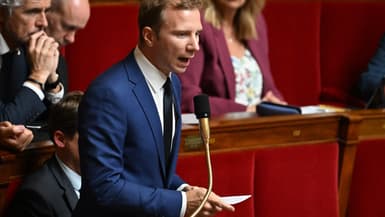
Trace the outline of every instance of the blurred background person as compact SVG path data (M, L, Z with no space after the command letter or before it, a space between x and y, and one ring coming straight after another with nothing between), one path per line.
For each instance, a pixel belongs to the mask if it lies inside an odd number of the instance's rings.
M264 0L204 0L204 10L202 14L202 19L203 31L200 36L200 49L192 60L187 70L184 74L179 74L182 84L182 112L188 113L193 112L193 97L198 94L204 93L209 95L211 110L213 115L223 114L228 112L245 111L255 112L257 104L261 101L266 101L285 104L282 96L276 87L271 73L268 55L268 42L266 24L261 12L265 2Z
M46 30L47 34L52 37L58 42L60 46L64 46L75 42L75 36L77 32L85 27L90 17L90 6L88 0L52 0L51 6L51 10L47 14L48 26Z
M377 49L376 53L370 61L368 65L367 70L363 73L362 73L360 78L358 82L358 93L361 99L362 99L367 103L367 107L385 107L384 93L385 77L385 36L384 34L379 43L378 49Z
M7 121L3 121L5 122L0 122L0 147L6 148L11 150L22 151L23 151L28 144L32 141L33 137L33 132L21 125L13 125L9 122Z
M28 216L45 217L70 217L76 205L79 198L79 190L81 185L80 166L78 147L78 134L77 130L78 120L78 107L82 97L83 93L77 91L68 93L61 101L51 107L48 123L49 132L56 149L54 156L47 161L41 168L28 176L26 178L19 188L7 211L7 216L12 217L24 217Z

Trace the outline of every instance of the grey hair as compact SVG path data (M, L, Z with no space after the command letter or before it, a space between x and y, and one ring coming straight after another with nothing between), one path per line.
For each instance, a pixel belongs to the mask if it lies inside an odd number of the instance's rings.
M17 7L22 5L22 1L24 0L0 0L0 6L5 7Z
M0 7L6 7L8 10L8 15L11 16L12 14L12 10L13 8L21 6L23 2L23 0L0 0Z

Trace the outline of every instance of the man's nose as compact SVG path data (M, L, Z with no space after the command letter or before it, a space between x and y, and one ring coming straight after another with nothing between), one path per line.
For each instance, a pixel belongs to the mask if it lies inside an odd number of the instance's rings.
M188 46L188 50L193 51L198 51L199 49L199 36L195 36L195 34L191 39L191 40Z
M46 18L46 14L47 13L43 12L39 14L36 21L36 26L43 28L46 28L48 25L47 16Z

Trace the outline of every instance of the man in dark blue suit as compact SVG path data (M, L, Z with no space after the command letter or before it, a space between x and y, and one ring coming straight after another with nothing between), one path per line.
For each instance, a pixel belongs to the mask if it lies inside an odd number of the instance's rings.
M180 82L174 73L183 73L199 47L198 43L199 35L202 29L199 10L201 0L141 0L138 19L140 36L138 46L124 59L112 67L92 82L85 95L79 108L79 146L82 176L81 195L73 217L99 217L103 216L126 217L150 217L154 216L175 217L191 216L201 202L206 189L187 185L175 172L181 133L181 118L180 109L181 91ZM210 216L221 210L234 211L233 207L224 202L213 192L198 216ZM168 101L162 101L172 95L172 105L168 110L164 108ZM171 134L171 141L166 143L167 131ZM171 121L170 127L163 127L166 121ZM164 113L172 113L169 119L164 117Z
M0 90L0 121L9 121L15 124L34 125L39 116L43 114L51 103L54 103L61 99L64 93L64 88L57 71L59 59L59 53L58 49L59 45L54 38L48 37L44 30L47 26L46 11L50 8L51 0L0 0Z
M24 88L24 82L28 83L31 76L34 76L33 66L28 64L27 60L31 55L27 54L25 46L21 46L25 49L18 49L19 52L9 52L7 61L8 69L3 69L0 75L0 103L0 120L6 120L22 124L31 125L45 125L46 112L46 108L61 98L63 94L67 89L67 66L64 58L60 56L56 73L52 73L45 83L45 87L43 91L44 95L42 95L40 89L34 90L35 94L29 95L24 93L29 90ZM78 30L83 29L86 25L90 16L90 8L88 0L72 0L68 1L56 0L52 0L51 5L51 12L47 14L47 23L43 22L39 19L35 19L35 22L30 22L30 29L33 25L39 29L44 29L49 36L53 37L60 47L75 42L75 35ZM2 16L6 16L9 24L14 20L17 25L13 28L3 28L5 36L17 30L17 26L22 26L22 20L18 20L10 15L2 9ZM3 7L9 10L17 10L13 8L24 6L20 0L13 0L2 3ZM3 41L4 45L0 50L0 55L2 49L8 47L7 41ZM25 144L18 144L24 150ZM33 96L38 93L40 100ZM43 134L40 130L34 133ZM46 139L45 135L40 139ZM42 101L40 96L44 96ZM0 26L6 26L5 23ZM30 132L27 128L25 131ZM8 146L13 147L10 143ZM50 82L50 77L53 82Z
M384 95L385 75L385 34L380 41L379 46L375 55L369 62L367 71L361 74L361 77L358 84L359 91L362 98L368 103L367 107L385 107Z

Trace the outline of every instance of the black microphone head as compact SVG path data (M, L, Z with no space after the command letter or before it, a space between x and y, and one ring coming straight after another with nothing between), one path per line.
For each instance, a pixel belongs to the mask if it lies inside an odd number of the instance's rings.
M210 106L209 102L208 95L204 94L201 94L194 97L194 111L197 118L197 119L204 118L209 118L210 116Z

